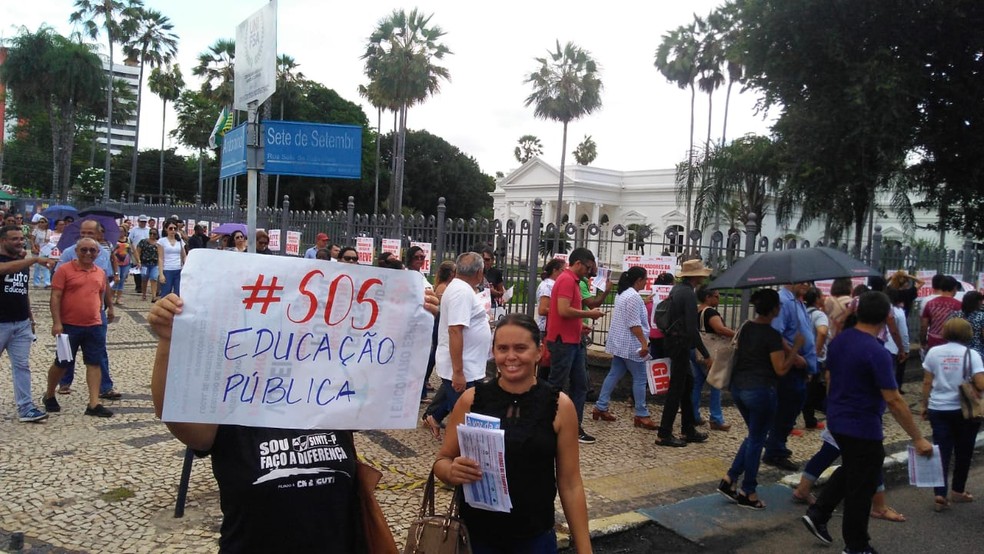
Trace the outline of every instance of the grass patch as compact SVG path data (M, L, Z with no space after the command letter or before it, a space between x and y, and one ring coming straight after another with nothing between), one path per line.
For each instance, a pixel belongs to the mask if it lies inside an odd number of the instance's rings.
M119 502L135 496L134 492L124 487L118 487L102 494L100 497L103 501L110 502Z

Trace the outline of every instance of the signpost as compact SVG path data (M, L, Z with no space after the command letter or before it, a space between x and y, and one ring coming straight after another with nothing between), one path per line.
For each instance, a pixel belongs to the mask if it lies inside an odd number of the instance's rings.
M228 132L224 137L221 150L221 155L220 178L229 178L247 173L247 124L244 123Z
M264 121L263 142L265 154L264 172L270 174L361 179L362 131L360 126L278 121Z

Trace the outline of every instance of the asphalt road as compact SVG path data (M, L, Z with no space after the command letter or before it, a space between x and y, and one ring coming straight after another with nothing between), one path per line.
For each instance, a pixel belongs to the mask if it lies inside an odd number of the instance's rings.
M934 513L932 489L910 487L903 467L898 468L886 474L889 504L907 516L907 522L900 523L872 520L869 526L872 544L880 553L937 553L956 554L984 552L984 450L977 449L966 490L978 497L975 503L954 505L942 513ZM593 540L594 553L610 554L667 552L776 553L807 553L830 554L843 551L840 518L836 514L829 524L835 543L827 547L815 539L796 517L781 518L766 530L758 526L747 533L718 535L696 544L677 535L670 530L653 523L622 533ZM733 506L722 503L721 510L736 510ZM713 484L708 484L709 490L713 490Z

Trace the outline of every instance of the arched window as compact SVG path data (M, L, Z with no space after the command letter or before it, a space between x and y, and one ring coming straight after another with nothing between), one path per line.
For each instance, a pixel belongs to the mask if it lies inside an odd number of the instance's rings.
M681 225L669 225L663 235L666 237L667 251L672 254L683 254L685 241L684 227ZM675 236L670 232L675 231Z

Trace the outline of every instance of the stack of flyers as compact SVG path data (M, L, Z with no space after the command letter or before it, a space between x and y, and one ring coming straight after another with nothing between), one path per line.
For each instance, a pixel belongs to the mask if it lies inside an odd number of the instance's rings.
M461 454L478 462L484 476L480 480L464 486L465 500L473 507L491 511L510 512L512 508L506 476L504 457L504 432L500 427L500 419L480 414L466 413L465 424L458 425L457 432Z

